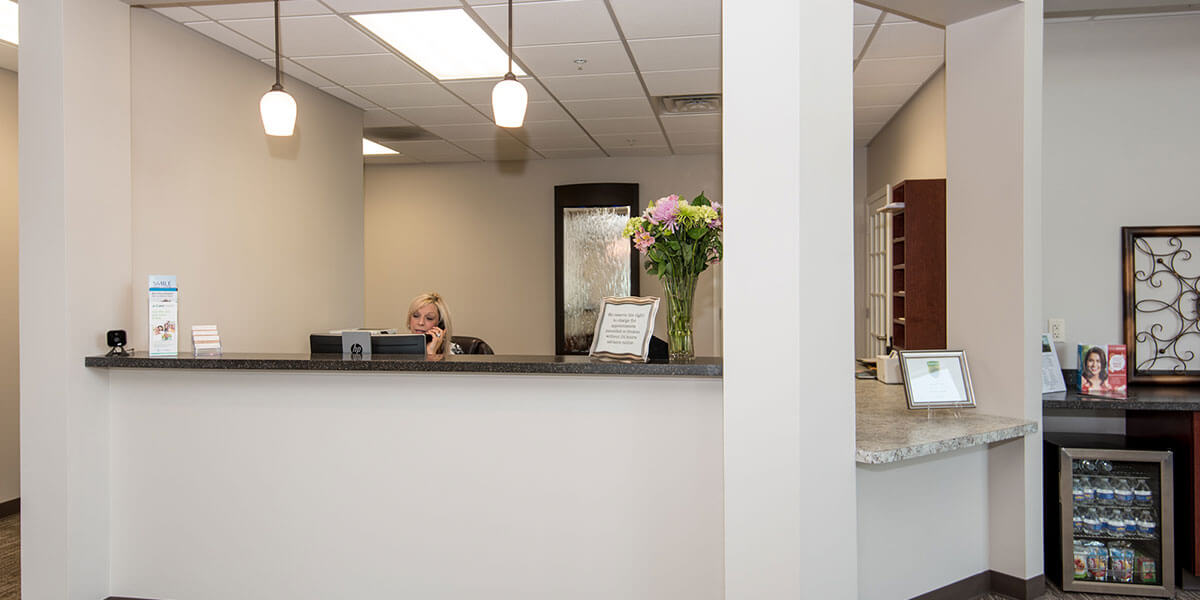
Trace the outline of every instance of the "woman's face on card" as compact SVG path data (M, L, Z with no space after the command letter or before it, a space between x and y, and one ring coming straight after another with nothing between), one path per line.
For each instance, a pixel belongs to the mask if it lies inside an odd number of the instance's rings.
M413 333L425 333L437 325L439 321L439 316L437 307L433 304L427 304L417 309L410 317L409 328Z
M1095 352L1088 352L1086 359L1086 371L1089 376L1099 375L1102 361L1099 354Z

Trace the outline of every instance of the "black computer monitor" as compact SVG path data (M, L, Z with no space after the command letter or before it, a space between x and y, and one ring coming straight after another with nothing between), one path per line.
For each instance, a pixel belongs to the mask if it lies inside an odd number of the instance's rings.
M371 335L372 354L425 354L426 336L419 334L385 334L385 335ZM310 352L314 354L342 354L342 339L340 334L310 334Z

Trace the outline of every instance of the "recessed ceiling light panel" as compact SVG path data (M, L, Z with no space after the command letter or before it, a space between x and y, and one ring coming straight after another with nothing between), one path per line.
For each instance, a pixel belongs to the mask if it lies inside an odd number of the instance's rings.
M400 153L389 148L367 139L363 137L363 155L366 156L391 155L398 154Z
M18 44L18 5L14 2L10 0L0 0L0 40L16 45Z
M479 25L461 9L413 11L351 15L353 19L440 80L500 78L508 71L507 55ZM515 75L526 74L514 65Z

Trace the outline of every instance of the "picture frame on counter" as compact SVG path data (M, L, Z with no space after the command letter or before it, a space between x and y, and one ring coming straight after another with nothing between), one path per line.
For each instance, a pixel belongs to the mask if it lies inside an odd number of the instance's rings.
M649 348L660 300L656 297L606 297L602 299L589 354L593 358L611 360L647 362L649 358Z
M972 408L976 406L969 371L967 358L964 350L915 350L913 351L899 351L899 357L908 408L912 410L938 408Z

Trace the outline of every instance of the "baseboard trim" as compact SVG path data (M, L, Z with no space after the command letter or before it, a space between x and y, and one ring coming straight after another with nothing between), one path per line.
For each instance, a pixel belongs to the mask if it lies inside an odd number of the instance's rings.
M929 592L914 597L910 600L959 600L993 592L1003 594L1021 600L1034 600L1045 593L1045 577L1041 575L1025 580L1009 575L990 570L984 571Z
M0 503L0 518L18 514L20 511L20 497L8 501Z

